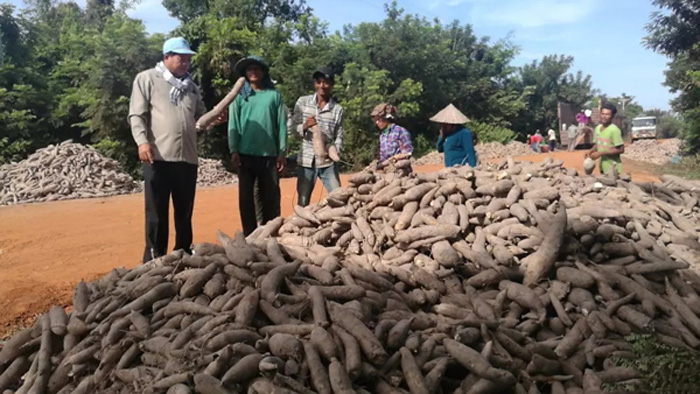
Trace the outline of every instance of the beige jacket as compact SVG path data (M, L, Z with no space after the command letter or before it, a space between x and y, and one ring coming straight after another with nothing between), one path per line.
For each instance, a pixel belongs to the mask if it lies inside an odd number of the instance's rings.
M190 90L182 99L178 106L171 104L169 98L171 85L160 76L154 68L139 73L134 80L128 118L134 140L139 145L146 143L151 143L156 161L185 162L198 165L197 152L197 132L195 126L196 120L206 112L199 88L193 83Z

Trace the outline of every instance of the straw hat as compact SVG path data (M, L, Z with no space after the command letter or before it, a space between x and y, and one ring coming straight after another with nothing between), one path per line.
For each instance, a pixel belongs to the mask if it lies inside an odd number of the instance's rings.
M452 104L450 104L434 116L430 118L430 121L438 123L449 124L464 124L470 120Z

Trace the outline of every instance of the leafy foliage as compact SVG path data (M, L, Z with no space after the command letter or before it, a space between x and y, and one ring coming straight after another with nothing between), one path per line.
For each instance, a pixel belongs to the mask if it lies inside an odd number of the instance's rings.
M482 141L507 141L520 134L555 123L557 99L584 102L591 96L590 76L570 72L572 57L552 56L519 69L510 64L519 50L507 39L495 41L476 35L471 26L455 22L444 24L406 13L393 2L385 6L386 18L380 22L346 26L342 33L329 34L327 25L314 16L304 0L163 0L163 5L182 23L170 35L184 35L198 53L193 60L192 76L203 91L205 102L210 109L228 92L237 77L232 66L247 54L263 55L271 65L270 72L290 111L299 96L313 93L311 73L318 66L329 66L336 71L335 96L345 110L343 158L349 167L362 167L376 157L378 134L368 115L377 102L390 101L399 107L399 123L411 132L417 154L433 149L438 130L427 119L451 102L472 119ZM37 148L67 139L94 144L134 173L138 171L136 149L126 120L131 84L136 73L155 66L165 35L148 35L141 21L128 17L126 11L134 0L88 0L84 9L70 1L30 0L27 9L17 14L11 5L0 5L0 32L3 44L4 65L0 69L0 162L21 159ZM225 124L205 133L199 140L200 155L222 158L228 157ZM295 150L299 139L292 134L289 145Z
M671 90L679 95L672 102L673 109L682 115L684 126L681 135L686 143L687 154L696 154L700 152L700 114L697 110L700 106L700 73L696 70L700 69L700 36L697 27L700 22L700 1L694 0L656 0L652 2L662 10L653 14L651 21L647 26L648 36L645 40L646 46L672 58L666 73L666 84Z
M619 366L632 367L638 370L642 377L642 387L636 387L624 384L609 388L617 389L632 390L637 393L644 394L673 394L695 393L700 383L697 371L700 366L700 356L695 352L672 347L662 343L652 334L631 335L627 340L631 345L635 359L619 359L615 361Z
M679 137L684 126L683 119L679 116L668 111L655 110L644 111L644 116L655 116L657 119L657 136L660 138L672 138Z
M592 86L591 77L580 72L574 75L569 73L574 59L570 56L558 55L545 56L541 61L535 61L522 67L520 71L520 77L518 81L519 90L525 95L526 105L523 109L522 114L514 124L514 128L522 136L533 133L537 130L544 131L550 128L557 130L558 110L557 105L559 101L568 102L580 107L592 98Z
M467 125L470 131L476 135L478 142L483 143L494 142L498 142L503 144L507 144L515 139L515 132L505 127L474 121L470 121Z
M16 17L12 6L3 5L0 9L0 27L6 44L7 60L0 70L0 140L4 141L0 161L18 160L40 147L67 139L87 143L109 138L120 145L120 151L113 150L115 158L119 158L127 168L134 168L136 152L126 120L131 84L136 72L155 65L163 38L159 35L148 37L142 24L114 8L111 1L90 1L85 12L74 3L43 3Z

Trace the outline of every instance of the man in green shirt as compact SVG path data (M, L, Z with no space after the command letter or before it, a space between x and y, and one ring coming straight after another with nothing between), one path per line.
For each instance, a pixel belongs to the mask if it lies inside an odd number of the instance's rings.
M612 123L617 111L616 107L612 103L607 103L602 106L600 117L602 123L595 128L593 140L595 144L585 156L595 160L599 159L599 166L601 174L608 174L612 166L619 175L622 171L621 154L624 154L624 144L621 131L617 126Z
M235 67L237 73L246 77L246 83L241 92L229 108L228 137L232 166L238 170L239 182L239 207L243 231L246 236L253 232L258 226L256 217L256 200L254 196L254 188L257 180L260 198L257 203L262 205L262 225L280 215L280 196L278 172L284 170L287 138L286 119L286 111L281 95L274 87L269 75L269 68L260 57L250 56L239 61Z

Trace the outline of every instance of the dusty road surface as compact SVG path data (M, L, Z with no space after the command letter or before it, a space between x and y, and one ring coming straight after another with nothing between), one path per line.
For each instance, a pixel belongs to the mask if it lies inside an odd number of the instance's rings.
M0 301L0 338L17 327L32 320L36 314L44 312L51 306L57 304L66 306L70 304L74 285L82 279L92 280L117 267L131 268L139 264L143 249L143 196L139 194L98 199L76 200L13 206L0 208ZM215 231L220 229L231 235L240 228L236 185L216 188L198 189L194 215L194 242L216 242ZM526 160L541 161L550 156L564 161L565 165L582 171L583 152L556 152L525 157ZM292 214L296 200L294 179L285 179L281 181L283 217ZM624 171L631 172L634 180L643 182L657 179L653 175L643 172L637 167L628 165ZM312 201L317 202L323 198L321 185L317 185ZM427 172L443 168L439 165L416 168L417 171ZM341 176L345 185L349 176ZM174 234L171 228L171 247Z

